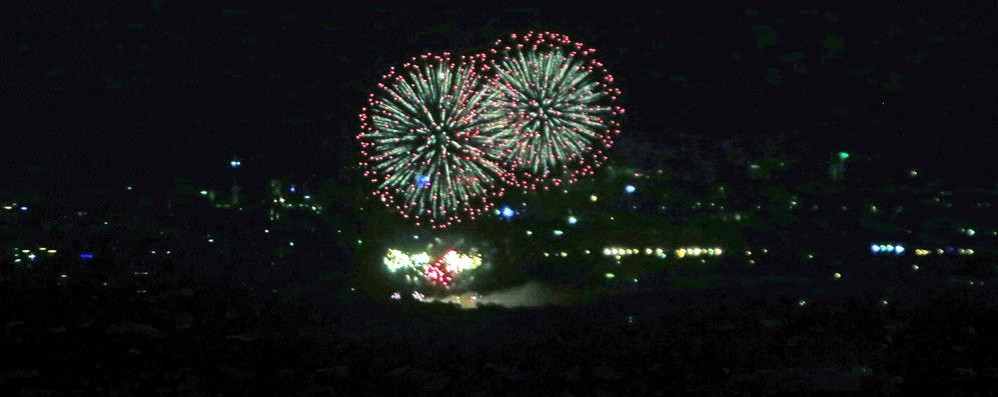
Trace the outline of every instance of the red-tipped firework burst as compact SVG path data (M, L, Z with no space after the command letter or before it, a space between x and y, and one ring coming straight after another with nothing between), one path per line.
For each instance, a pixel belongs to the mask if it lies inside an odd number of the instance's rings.
M504 195L504 184L527 190L546 189L576 182L580 178L592 175L607 158L605 152L613 146L625 110L616 104L621 91L613 86L614 78L594 56L594 50L559 33L529 33L498 41L488 54L454 58L449 53L420 55L385 74L360 114L360 140L364 176L376 186L373 194L404 217L436 229L479 216L494 206L493 200Z
M493 96L494 106L502 112L508 123L507 127L496 136L498 142L505 144L503 151L504 166L516 174L515 186L526 189L548 188L576 182L579 178L591 175L606 159L605 151L611 148L620 130L619 126L624 109L616 104L621 91L613 86L614 78L594 56L595 50L573 41L567 36L550 32L538 33L531 32L523 35L512 34L507 40L498 40L488 55L487 68L492 75L492 82L502 94Z
M506 146L496 140L496 135L507 128L504 116L495 105L494 98L499 92L478 74L485 55L454 58L448 53L440 55L424 54L385 74L360 115L360 132L357 136L362 148L364 176L377 186L374 193L390 208L415 221L417 225L427 224L434 228L443 228L455 222L474 218L489 210L494 204L493 200L503 195L505 179L511 176L501 165L501 147Z

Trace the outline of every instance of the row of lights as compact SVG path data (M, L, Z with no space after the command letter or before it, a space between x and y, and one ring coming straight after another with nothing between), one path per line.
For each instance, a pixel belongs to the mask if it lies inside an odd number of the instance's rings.
M604 256L613 256L618 260L624 256L637 255L642 253L642 250L633 248L627 248L607 247L602 250ZM666 250L659 247L653 248L644 248L643 253L648 256L655 256L661 259L667 258Z
M968 248L963 248L947 247L934 249L916 248L914 252L916 256L926 256L934 253L937 255L943 255L948 253L962 255L975 255L975 250ZM899 243L893 244L871 244L870 249L873 254L888 255L901 255L905 253L906 249L904 245Z
M720 256L724 253L722 249L718 247L711 248L691 247L684 248L679 248L675 250L676 257L683 258L687 256L696 257L705 255L706 256Z
M959 255L974 255L975 253L974 249L964 248L958 248L948 247L945 249L937 249L933 250L929 249L916 249L915 252L916 256L926 256L931 254L942 255L949 253L955 253Z
M643 254L647 256L655 256L663 259L667 257L666 249L658 247L651 247L642 249L630 248L607 247L602 250L604 256L613 256L618 260L624 256ZM709 247L705 248L696 246L690 247L681 247L672 251L679 258L689 257L712 256L714 257L723 255L723 249L716 247Z
M13 253L14 263L20 263L25 259L32 261L36 260L42 255L46 255L51 256L59 253L60 252L56 249L40 246L37 250L16 248L13 249ZM94 258L94 254L87 252L79 253L79 258L85 260L89 260Z
M870 249L873 254L880 254L882 255L887 254L900 255L904 253L905 249L904 245L898 243L896 244L871 244Z
M17 203L11 203L11 204L3 206L3 209L9 211L18 210L22 212L27 212L29 207L21 205L20 207Z

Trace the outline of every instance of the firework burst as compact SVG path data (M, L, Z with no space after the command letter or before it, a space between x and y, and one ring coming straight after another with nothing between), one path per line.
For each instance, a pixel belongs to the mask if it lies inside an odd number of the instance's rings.
M376 185L374 192L385 204L420 225L425 223L434 228L442 228L465 219L472 219L493 207L493 199L502 195L504 179L512 175L501 166L502 144L495 136L507 128L504 116L494 104L498 91L479 76L478 70L484 62L484 55L455 58L445 52L442 56L427 54L415 57L397 69L393 68L385 75L360 115L361 127L357 136L362 148L364 176Z
M509 125L496 137L503 145L504 166L516 174L515 186L527 189L547 188L577 181L581 177L591 175L606 159L604 151L612 147L615 138L620 132L619 121L625 109L615 105L621 91L613 86L613 77L593 55L595 51L561 34L532 32L524 35L513 34L506 40L499 40L490 52L487 66L498 94L491 97L496 108L503 113Z
M447 249L439 256L435 258L431 257L426 251L412 252L407 252L390 247L382 260L386 268L393 274L400 273L404 275L407 281L414 283L424 283L430 286L441 287L447 289L453 287L455 283L468 280L458 278L473 271L483 266L483 256L475 249L465 253L460 252L456 249Z

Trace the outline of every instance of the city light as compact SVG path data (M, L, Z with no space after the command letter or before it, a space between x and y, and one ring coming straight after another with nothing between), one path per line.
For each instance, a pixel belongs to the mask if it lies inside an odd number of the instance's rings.
M636 191L636 187L632 185L626 185L624 189L625 193L630 194L634 193Z
M870 246L871 253L875 254L886 255L902 255L906 250L905 246L901 243L885 244L877 244L875 243Z
M511 208L507 205L504 205L500 211L500 215L505 219L508 220L512 218L516 215L516 212Z

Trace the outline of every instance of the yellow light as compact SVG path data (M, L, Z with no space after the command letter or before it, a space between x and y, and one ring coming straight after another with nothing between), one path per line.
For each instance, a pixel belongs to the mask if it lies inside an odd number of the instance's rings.
M398 271L400 269L411 265L412 261L408 255L399 250L393 249L389 249L383 261L389 271L394 272Z
M645 254L647 255L651 255L653 251L652 250L651 248L646 248L645 250Z
M590 198L589 198L591 202L596 202L598 199L599 198L595 195L590 195Z
M680 258L684 258L686 255L686 249L680 248L675 251L676 255Z
M52 249L48 249L50 250L47 250L48 254L56 254L57 252L57 250Z

